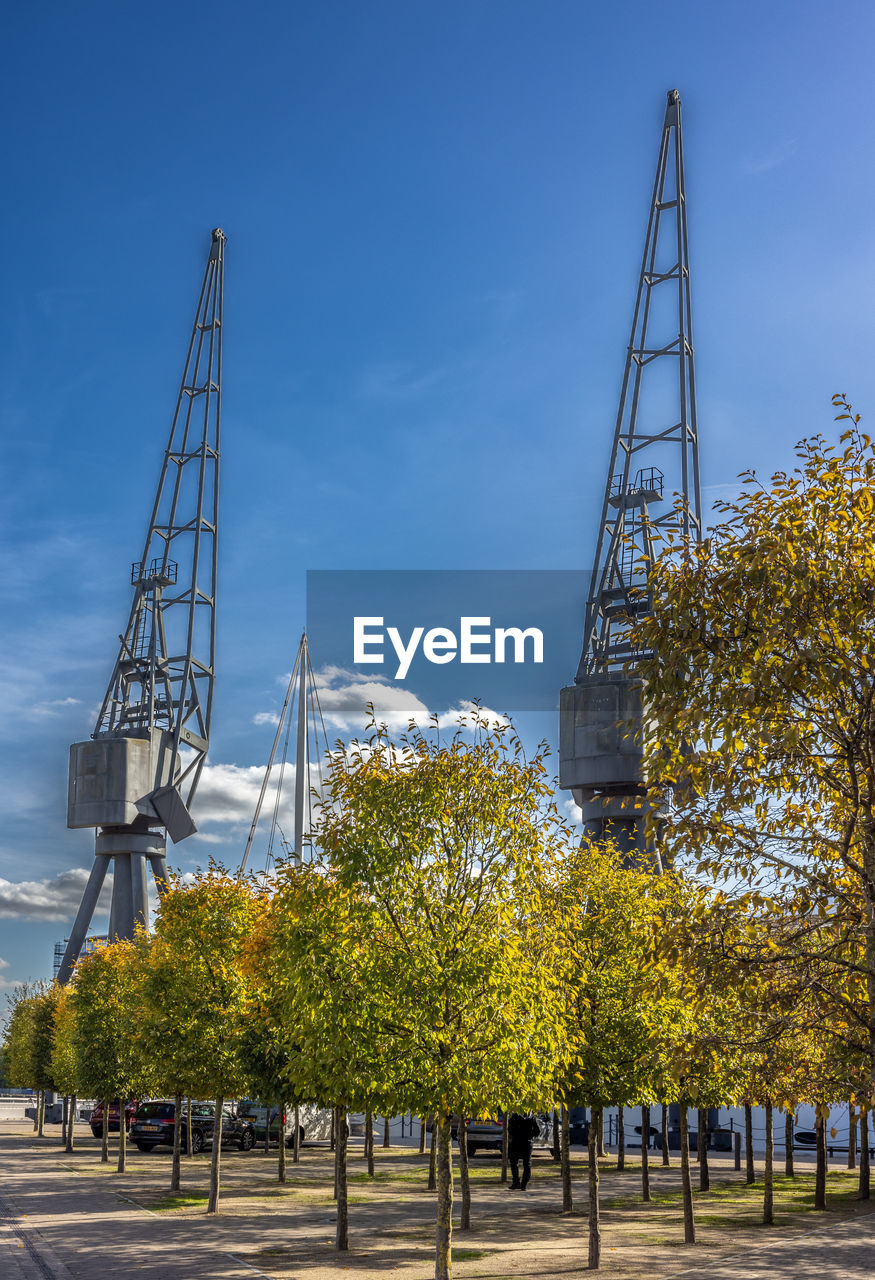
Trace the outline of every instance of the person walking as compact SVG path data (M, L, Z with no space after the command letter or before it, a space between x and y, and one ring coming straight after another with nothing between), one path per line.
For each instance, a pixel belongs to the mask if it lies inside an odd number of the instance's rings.
M508 1155L512 1176L512 1180L509 1189L526 1190L531 1177L531 1161L533 1141L539 1132L539 1125L532 1114L511 1113L507 1118L508 1132ZM520 1178L519 1167L522 1163L522 1178Z

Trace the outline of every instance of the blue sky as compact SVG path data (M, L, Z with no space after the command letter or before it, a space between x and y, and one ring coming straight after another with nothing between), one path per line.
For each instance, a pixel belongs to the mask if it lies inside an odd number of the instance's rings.
M65 829L67 745L90 734L128 606L130 561L138 557L212 225L227 231L220 676L200 836L173 853L182 870L216 853L233 862L304 617L305 571L342 568L581 568L591 557L667 88L682 92L703 479L712 500L748 465L765 472L791 464L794 441L814 430L834 434L829 395L846 390L865 415L874 403L872 295L875 281L873 11L867 3L667 4L500 0L162 4L142 8L86 2L18 7L6 14L0 82L5 122L0 394L3 436L0 673L3 831L0 835L0 983L50 973L52 942L64 936L93 847L90 834ZM556 735L550 716L525 729Z

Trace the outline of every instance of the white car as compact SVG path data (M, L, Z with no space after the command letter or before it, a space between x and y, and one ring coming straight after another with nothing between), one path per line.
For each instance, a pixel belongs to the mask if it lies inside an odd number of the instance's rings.
M300 1144L331 1141L332 1110L312 1103L303 1103L298 1106L299 1140ZM251 1123L255 1132L256 1142L263 1143L269 1115L271 1141L277 1141L278 1123L278 1109L276 1105L268 1106L249 1100L242 1100L238 1107L238 1115ZM294 1146L295 1107L290 1105L285 1108L284 1131L286 1146Z

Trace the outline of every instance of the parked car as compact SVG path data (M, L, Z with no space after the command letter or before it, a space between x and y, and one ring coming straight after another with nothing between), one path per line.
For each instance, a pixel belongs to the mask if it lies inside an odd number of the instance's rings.
M330 1142L332 1125L332 1112L330 1108L323 1108L311 1103L303 1103L298 1106L299 1142ZM278 1142L279 1128L279 1109L274 1105L268 1106L256 1100L244 1099L238 1105L238 1115L252 1125L257 1141L263 1143L268 1123L270 1130L270 1143ZM291 1148L294 1144L294 1124L295 1110L293 1106L287 1106L283 1116L283 1129L286 1145Z
M89 1120L93 1136L97 1138L102 1138L103 1132L103 1120L104 1106L103 1101L98 1101L91 1110ZM118 1099L110 1101L108 1129L110 1133L118 1133L120 1128L119 1120L120 1110L120 1101ZM125 1103L125 1122L126 1132L129 1132L138 1107L137 1100L130 1100Z
M171 1101L151 1101L140 1105L130 1129L130 1140L142 1151L151 1151L155 1146L164 1144L172 1147L174 1138L175 1116L175 1103Z
M471 1119L467 1122L466 1143L468 1157L475 1155L478 1150L502 1150L505 1117L503 1112L499 1112L497 1116L483 1119ZM540 1134L535 1139L536 1143L549 1142L549 1124L547 1115L536 1115ZM453 1115L451 1133L453 1141L458 1142L458 1129L459 1117ZM426 1128L431 1129L431 1123Z
M175 1102L159 1100L142 1104L138 1110L130 1132L132 1140L140 1151L149 1151L160 1145L173 1146L175 1122ZM222 1144L233 1144L243 1151L250 1151L255 1144L255 1130L248 1118L240 1115L237 1107L229 1104L222 1108L221 1138ZM215 1104L211 1102L193 1102L191 1109L191 1132L192 1154L197 1154L213 1144L215 1124ZM182 1125L187 1125L187 1112L184 1107L181 1116Z
M245 1099L239 1103L238 1114L252 1125L257 1143L263 1143L269 1126L269 1143L278 1143L281 1126L283 1134L287 1136L293 1124L285 1112L281 1116L279 1107L263 1105L253 1100Z
M501 1112L498 1117L490 1117L478 1120L472 1119L467 1122L466 1129L466 1145L468 1157L472 1157L480 1149L500 1151L502 1147L504 1128L504 1116ZM454 1115L452 1126L452 1139L458 1142L458 1117Z

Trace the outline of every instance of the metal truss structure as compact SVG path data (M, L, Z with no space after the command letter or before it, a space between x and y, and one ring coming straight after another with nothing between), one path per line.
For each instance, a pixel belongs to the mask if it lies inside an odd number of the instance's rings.
M141 558L132 566L133 601L92 739L71 746L67 826L97 828L95 860L59 970L58 981L67 982L78 958L111 862L114 874L109 939L133 937L137 926L148 925L147 859L160 891L166 883L166 832L175 844L195 831L189 810L208 750L215 674L216 605L223 315L224 233L214 229L169 437Z
M633 639L634 620L649 611L648 568L659 540L699 540L702 527L690 273L680 96L676 90L668 92L644 247L585 616L582 651L574 685L562 690L560 701L560 784L570 789L582 810L585 828L591 837L616 840L632 859L659 859L644 841L645 788L642 767L642 690L634 666L645 656Z

